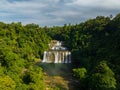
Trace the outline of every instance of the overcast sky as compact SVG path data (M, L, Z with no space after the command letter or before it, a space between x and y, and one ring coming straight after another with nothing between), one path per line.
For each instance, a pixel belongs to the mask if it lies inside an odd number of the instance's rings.
M120 13L120 0L0 0L0 21L7 23L16 22L21 22L24 24L28 24L33 23L38 24L41 26L51 26L62 25L72 23L70 24L75 24L86 21L87 19L94 18L97 16L108 16L112 15L114 16L119 13Z

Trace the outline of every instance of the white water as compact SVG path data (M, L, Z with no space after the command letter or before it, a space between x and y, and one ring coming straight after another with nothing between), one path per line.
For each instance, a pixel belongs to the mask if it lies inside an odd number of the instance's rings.
M50 63L71 63L71 53L72 52L68 51L66 47L62 47L62 45L61 47L62 43L58 41L57 42L53 47L52 46L50 50L44 52L43 61L43 62Z

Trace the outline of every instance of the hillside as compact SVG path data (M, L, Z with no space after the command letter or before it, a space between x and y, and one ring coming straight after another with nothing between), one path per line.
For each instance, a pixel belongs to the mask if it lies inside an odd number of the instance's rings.
M0 89L3 90L45 90L47 87L53 90L66 90L79 87L78 88L82 90L119 90L120 88L120 49L120 13L113 18L101 16L97 16L96 18L87 20L87 21L79 24L73 25L69 24L69 25L65 24L64 26L44 27L40 27L39 25L33 24L22 25L20 22L16 23L7 24L0 21ZM72 52L72 60L71 67L67 66L63 67L61 72L55 70L58 68L54 67L51 72L51 70L46 68L52 65L48 64L40 66L43 63L35 64L43 59L43 52L48 49L48 45L52 40L56 40L65 42L64 45L66 47ZM52 76L51 74L54 70L54 74ZM72 89L75 90L77 89Z

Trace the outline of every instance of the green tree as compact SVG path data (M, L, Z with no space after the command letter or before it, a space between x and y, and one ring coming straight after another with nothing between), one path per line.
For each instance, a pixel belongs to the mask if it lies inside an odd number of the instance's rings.
M16 84L14 81L15 80L13 80L8 76L0 76L0 89L3 90L15 90Z
M84 79L86 76L87 70L84 68L80 68L76 69L73 69L73 72L75 77L79 78L79 80Z
M80 84L79 85L80 89L81 89L85 90L86 88L86 82L87 72L86 68L76 68L78 69L73 69L73 75L76 77L77 81L78 79Z
M42 71L42 68L38 67L33 67L31 66L27 72L25 74L23 78L24 83L27 84L30 90L45 90L45 85L43 81L44 79Z
M96 68L95 74L94 72L90 78L89 83L89 89L94 90L116 90L116 84L117 86L116 80L114 76L114 73L108 66L105 62L100 62L100 63Z

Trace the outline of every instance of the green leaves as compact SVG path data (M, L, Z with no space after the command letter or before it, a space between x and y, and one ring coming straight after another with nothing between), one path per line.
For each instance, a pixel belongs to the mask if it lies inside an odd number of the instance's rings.
M14 81L15 80L13 80L8 76L0 76L0 89L3 90L15 90L16 85Z
M32 65L34 66L34 63L36 63L35 59L40 60L41 57L42 59L43 52L48 48L48 44L50 41L50 37L44 32L43 28L39 27L39 25L33 24L29 24L24 26L19 22L17 23L5 24L1 22L0 23L0 66L1 64L0 73L0 80L1 78L0 85L1 83L0 89L5 90L28 90L28 88L34 90L44 90L42 71L39 67L30 69L31 71L27 70L30 71L25 75L30 81L28 82L30 82L27 86L25 82L23 84L22 77L25 72L24 71L24 70ZM5 81L3 80L4 78L5 80ZM4 85L5 83L6 85L6 86ZM13 86L11 85L12 83L13 85ZM6 77L1 77L4 76ZM13 89L10 89L11 88Z
M26 72L24 76L23 75L23 80L25 84L29 85L28 88L28 89L32 90L30 89L35 90L45 90L45 85L43 79L44 79L43 76L42 69L39 67L33 67L31 66Z
M93 90L116 90L117 89L116 86L117 85L116 80L114 76L114 72L109 68L105 62L100 62L100 63L96 68L95 74L94 72L92 75L91 77L90 75L89 84L89 88L91 88Z
M87 70L84 68L79 68L77 69L73 69L74 76L80 79L80 80L85 78L87 73Z

